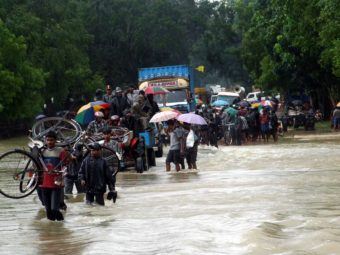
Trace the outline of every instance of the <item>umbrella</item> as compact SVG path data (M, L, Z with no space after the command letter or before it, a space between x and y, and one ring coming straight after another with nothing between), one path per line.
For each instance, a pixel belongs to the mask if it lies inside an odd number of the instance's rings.
M150 86L146 88L145 93L145 94L149 94L158 95L169 93L170 92L166 89L162 87L150 87Z
M211 106L216 106L217 107L222 106L226 106L230 104L226 101L222 100L217 100L211 104L213 105Z
M177 112L175 113L181 114L181 112L180 112L176 109L174 109L170 107L161 107L160 110L161 112L170 111Z
M154 115L150 120L150 122L157 122L168 121L168 120L176 118L179 114L178 112L172 111L165 111L163 112L159 112Z
M266 106L272 107L272 102L269 100L263 100L265 101L261 101L261 105L265 107Z
M99 110L109 108L110 106L111 105L102 101L94 101L96 102L91 102L83 106L79 109L75 118L75 119L78 123L82 125L86 125L90 123L95 118L94 113Z
M258 108L261 104L258 102L253 103L251 104L251 108Z
M189 123L190 124L203 125L207 125L207 123L204 118L199 115L192 113L185 113L187 114L182 114L177 117L177 120L183 122Z
M227 114L233 117L235 117L238 112L237 110L231 107L228 107L225 111Z
M238 104L239 106L244 107L249 107L250 105L251 104L247 101L240 101Z

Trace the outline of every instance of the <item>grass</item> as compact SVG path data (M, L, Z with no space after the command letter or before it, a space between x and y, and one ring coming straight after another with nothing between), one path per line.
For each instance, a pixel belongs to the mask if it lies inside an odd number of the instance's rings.
M331 126L331 125L330 121L320 121L322 122L317 122L315 127L317 132L323 132L321 133L330 132L332 131Z

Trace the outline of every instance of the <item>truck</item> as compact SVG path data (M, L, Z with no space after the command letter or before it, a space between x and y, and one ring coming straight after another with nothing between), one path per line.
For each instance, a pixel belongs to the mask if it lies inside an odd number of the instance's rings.
M226 90L225 87L220 86L222 85L214 84L207 84L206 86L207 94L208 92L209 102L210 104L214 103L217 99L217 97L218 93L223 92Z
M165 107L170 107L184 113L186 112L190 112L195 110L195 86L199 86L197 77L195 69L187 65L176 65L174 66L151 67L145 68L139 68L138 73L139 90L145 90L148 86L162 87L166 89L171 92L164 95L155 95L154 98L160 108Z

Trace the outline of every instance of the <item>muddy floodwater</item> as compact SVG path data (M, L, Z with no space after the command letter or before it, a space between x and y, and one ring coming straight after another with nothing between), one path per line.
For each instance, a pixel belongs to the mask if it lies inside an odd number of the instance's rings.
M262 144L246 146L213 148L204 146L199 149L198 162L199 172L166 173L164 169L165 158L157 159L157 166L141 175L134 173L118 173L117 188L119 195L116 205L107 200L105 207L94 206L90 207L83 203L83 196L74 195L67 200L68 207L64 222L50 222L45 219L45 213L35 194L21 200L13 200L0 196L0 254L141 254L226 254L239 255L243 254L260 255L270 254L291 255L323 255L340 254L340 137L302 137L298 139L292 139L276 144ZM0 141L0 153L11 147L23 147L23 139L9 141Z

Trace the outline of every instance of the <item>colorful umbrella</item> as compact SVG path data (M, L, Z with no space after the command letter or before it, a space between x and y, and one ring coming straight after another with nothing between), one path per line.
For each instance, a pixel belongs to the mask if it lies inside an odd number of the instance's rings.
M272 102L269 100L263 100L265 101L261 101L261 105L265 107L266 106L272 107Z
M145 89L145 94L149 94L158 95L169 93L170 92L166 89L162 87L152 87L150 86Z
M203 125L207 125L207 123L204 118L199 115L192 113L185 113L187 114L182 114L178 116L177 115L177 120L183 122L190 123L188 124Z
M94 101L96 102L91 102L83 106L79 109L75 118L75 119L78 123L82 125L86 125L90 123L91 121L95 119L94 113L99 110L109 108L110 106L111 105L102 101Z
M216 100L216 101L212 103L212 106L218 107L222 106L226 106L230 104L226 101L222 100Z
M179 114L178 112L172 111L162 111L164 112L159 112L154 115L150 120L150 122L157 122L168 121L168 120L176 118Z
M258 102L253 103L251 104L251 108L258 108L261 104Z

